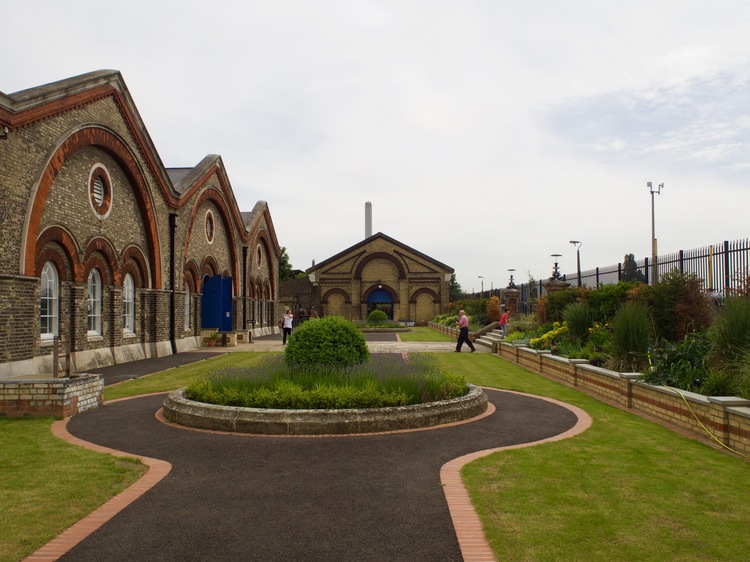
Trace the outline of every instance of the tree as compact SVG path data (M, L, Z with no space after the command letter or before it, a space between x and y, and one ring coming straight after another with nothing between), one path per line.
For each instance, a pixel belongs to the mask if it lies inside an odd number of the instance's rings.
M460 285L456 279L455 273L452 273L450 281L450 298L452 301L460 299L463 295L463 291Z
M281 247L281 253L279 259L278 265L279 271L279 280L280 282L288 280L294 278L294 276L291 264L289 262L289 258L286 247Z
M633 253L629 254L625 255L622 267L621 281L636 281L645 282L645 275L639 270Z
M500 299L496 296L492 296L488 301L486 307L486 314L488 322L496 322L500 320L501 316L501 312Z

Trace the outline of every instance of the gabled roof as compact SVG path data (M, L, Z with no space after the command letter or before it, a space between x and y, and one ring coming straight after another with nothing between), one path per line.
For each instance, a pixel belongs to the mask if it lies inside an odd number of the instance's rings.
M454 269L447 265L434 259L429 256L410 247L380 232L379 232L319 263L306 270L307 274L317 271L330 265L336 261L364 247L373 241L379 238L434 265L438 268L453 273Z
M75 109L82 106L111 96L118 108L137 145L166 198L172 205L176 204L176 193L168 176L160 157L119 71L113 70L99 70L9 94L0 94L0 125L8 127L12 131Z

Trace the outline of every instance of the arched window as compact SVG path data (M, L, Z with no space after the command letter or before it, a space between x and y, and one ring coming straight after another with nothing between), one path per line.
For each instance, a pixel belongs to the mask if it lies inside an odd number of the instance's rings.
M59 287L58 274L56 268L51 262L46 262L41 273L40 329L42 340L51 340L54 336L58 335L58 315Z
M184 312L184 325L186 330L190 330L191 325L190 320L191 297L189 284L185 281L184 286L185 297Z
M129 272L125 277L123 283L122 307L123 321L123 333L134 334L135 318L135 287L132 275Z
M100 275L97 269L93 268L89 274L88 281L87 308L87 327L89 335L101 335L102 330L101 313L102 284Z

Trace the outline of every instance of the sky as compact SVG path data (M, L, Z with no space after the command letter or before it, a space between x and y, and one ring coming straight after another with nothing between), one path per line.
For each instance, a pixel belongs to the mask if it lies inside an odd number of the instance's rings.
M132 0L126 2L26 0L4 6L0 48L0 91L7 94L104 68L120 71L165 167L192 167L209 154L221 155L241 211L250 211L258 200L267 201L279 241L294 268L304 270L365 239L365 202L372 202L372 233L381 232L451 267L465 292L506 286L512 268L516 282L549 278L556 258L562 273L576 274L576 248L569 241L579 240L582 271L614 265L632 252L638 261L651 255L652 204L660 255L748 237L750 142L750 4L744 0L515 1L495 0L264 1ZM647 182L665 187L651 196Z

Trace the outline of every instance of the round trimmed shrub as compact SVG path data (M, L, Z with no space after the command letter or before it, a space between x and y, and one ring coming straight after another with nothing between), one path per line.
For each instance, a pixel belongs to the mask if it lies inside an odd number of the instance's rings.
M289 339L285 352L285 361L290 367L320 365L339 367L345 367L361 364L369 360L369 353L364 336L355 325L341 317L334 316L319 318L312 318L297 327Z
M388 316L384 311L376 309L369 314L367 318L367 324L373 324L377 325L386 323L388 320Z

